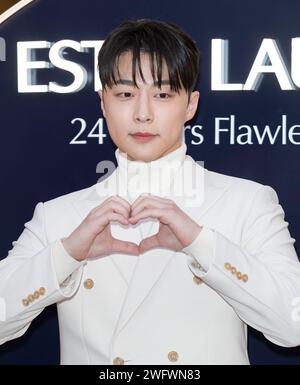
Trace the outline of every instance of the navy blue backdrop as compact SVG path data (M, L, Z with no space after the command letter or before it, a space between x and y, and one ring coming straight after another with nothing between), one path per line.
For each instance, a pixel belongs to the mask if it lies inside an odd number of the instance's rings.
M89 72L88 83L80 91L66 94L18 92L17 65L17 41L48 41L53 43L65 39L78 41L89 40L104 40L109 31L127 18L150 18L175 22L186 31L197 41L201 54L201 72L198 88L202 94L197 116L186 125L195 126L194 131L186 129L186 141L189 153L197 160L203 160L208 169L226 174L247 178L272 186L277 192L285 212L291 234L299 243L300 235L300 175L298 171L300 163L300 148L295 134L293 143L288 139L285 145L279 138L273 145L266 138L261 145L253 136L253 144L230 144L228 133L222 133L220 144L215 143L215 118L234 115L236 127L241 125L256 126L262 132L267 124L273 134L285 114L288 128L300 124L299 100L300 92L297 86L292 90L282 90L276 76L271 73L264 76L257 91L223 91L211 89L211 39L225 39L229 41L229 82L244 84L263 39L274 39L277 43L282 57L289 73L291 68L291 38L300 37L300 1L254 0L250 1L216 0L188 1L166 0L113 0L107 1L37 0L0 26L0 36L6 40L6 61L0 62L1 161L1 209L0 258L6 257L8 251L23 230L24 223L31 219L35 203L95 184L100 175L96 173L96 164L103 159L109 159L115 162L114 153L115 147L109 137L105 123L102 131L107 134L100 145L97 138L87 136L98 120L102 118L99 99L93 84L94 55L92 49L82 53L66 49L68 59L81 64ZM46 309L32 324L24 336L0 346L0 363L43 364L59 364L59 350L58 329L55 305ZM270 343L260 333L249 328L249 353L252 364L300 364L300 347L291 349L283 348ZM37 71L37 83L42 84L54 81L63 85L69 84L74 80L69 73L55 67ZM72 124L74 118L82 118L86 123L86 129L78 139L86 140L86 144L69 144L79 132L79 122ZM48 60L48 49L38 50L36 60ZM200 145L197 133L202 133L204 140ZM221 125L230 125L226 120Z

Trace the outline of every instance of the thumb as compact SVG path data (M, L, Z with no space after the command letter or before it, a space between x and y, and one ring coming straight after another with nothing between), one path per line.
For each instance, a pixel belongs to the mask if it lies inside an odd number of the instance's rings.
M127 242L123 241L113 238L112 243L112 252L118 252L136 255L139 255L139 249L138 245L132 242Z
M158 241L157 234L156 234L152 236L144 239L141 241L138 247L139 247L139 252L142 253L143 253L153 248L158 247L159 247L159 243Z

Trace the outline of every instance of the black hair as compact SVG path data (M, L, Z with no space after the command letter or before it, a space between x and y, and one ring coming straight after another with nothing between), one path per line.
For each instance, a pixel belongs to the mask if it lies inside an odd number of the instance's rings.
M125 52L132 52L132 79L136 87L136 63L138 62L139 71L143 82L144 79L141 68L140 56L141 52L146 53L150 55L150 61L152 77L158 82L158 87L161 88L162 72L162 60L165 60L168 71L171 90L178 92L183 87L189 96L194 89L197 82L199 71L199 58L200 54L196 43L187 33L182 30L174 23L148 19L140 19L136 20L126 20L108 34L98 54L98 65L99 75L103 89L106 87L112 88L113 84L116 84L116 73L119 77L118 60L120 55ZM154 68L156 68L156 75Z

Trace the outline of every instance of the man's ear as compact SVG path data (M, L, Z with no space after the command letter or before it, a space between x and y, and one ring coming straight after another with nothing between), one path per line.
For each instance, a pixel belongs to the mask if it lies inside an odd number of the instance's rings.
M198 91L193 91L190 96L190 100L187 107L186 116L186 121L187 121L191 120L194 116L196 112L198 106L198 102L200 97L200 92Z
M105 107L104 109L103 94L103 90L99 89L98 92L98 94L101 100L101 109L104 117L106 118Z

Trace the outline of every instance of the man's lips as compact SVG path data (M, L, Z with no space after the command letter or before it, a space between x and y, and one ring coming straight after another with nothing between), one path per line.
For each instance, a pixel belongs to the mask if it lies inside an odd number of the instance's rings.
M138 132L130 135L136 136L140 136L145 137L150 136L154 136L156 135L148 132Z
M138 132L130 135L136 140L142 142L150 141L151 140L157 136L157 134L145 133Z

